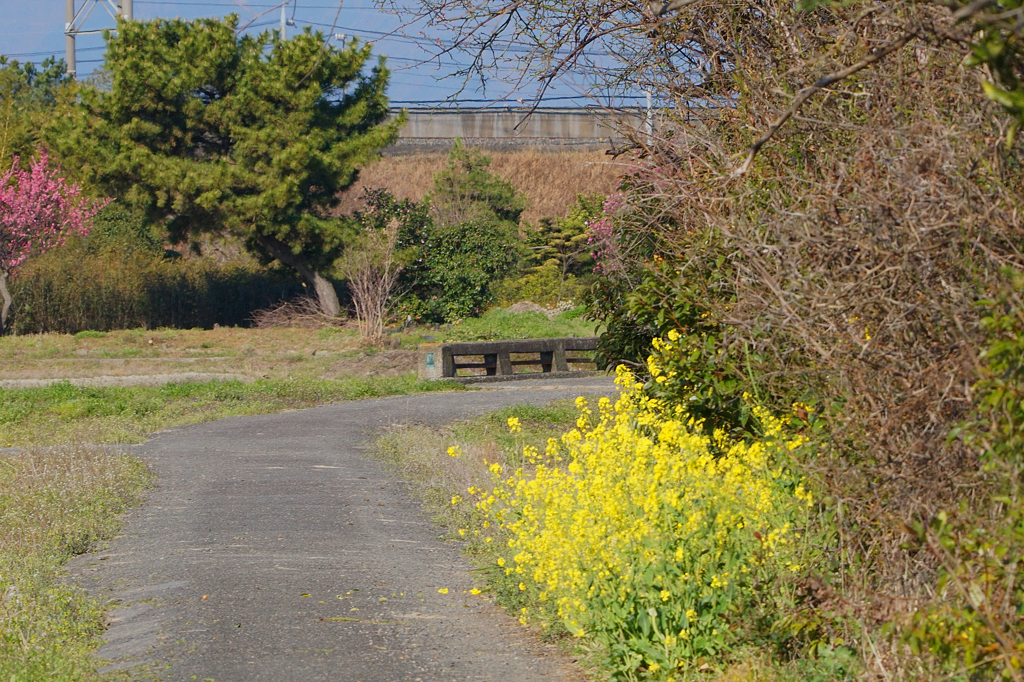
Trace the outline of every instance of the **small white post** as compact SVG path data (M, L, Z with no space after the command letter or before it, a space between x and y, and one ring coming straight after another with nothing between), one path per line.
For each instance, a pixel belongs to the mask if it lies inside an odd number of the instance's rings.
M653 136L653 118L652 95L651 91L645 91L646 102L645 130L648 137L649 138Z

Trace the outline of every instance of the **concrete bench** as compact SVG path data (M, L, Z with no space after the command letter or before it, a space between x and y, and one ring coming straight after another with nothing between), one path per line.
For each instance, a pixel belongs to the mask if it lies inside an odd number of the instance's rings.
M439 379L484 380L490 376L494 380L517 378L542 378L546 376L573 376L587 373L571 369L572 365L593 364L593 359L579 357L570 354L577 352L594 352L597 348L597 337L568 337L521 340L451 343L421 347L419 375L423 379ZM524 366L540 366L541 372L516 372L515 368ZM459 375L459 369L484 370L483 374ZM533 357L523 358L524 354Z

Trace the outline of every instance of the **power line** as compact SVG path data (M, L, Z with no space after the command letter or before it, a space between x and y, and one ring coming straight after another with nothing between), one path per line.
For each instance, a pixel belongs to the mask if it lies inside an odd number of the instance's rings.
M246 4L241 6L231 3L201 2L174 0L160 1L162 0L136 0L137 4L213 7L226 7L238 9L247 8L278 8L282 3L268 4ZM298 9L337 9L338 5L304 5ZM359 5L344 5L342 9L354 9L379 10L380 8L375 6Z
M475 98L452 100L390 100L389 104L406 104L410 105L421 104L434 104L449 103L453 104L474 103L484 103L497 104L503 102L512 102L523 105L530 105L534 102L542 102L576 100L587 99L586 97L580 96L560 96L558 97L545 97L538 100L527 98L520 99L516 98L490 99L486 98Z
M3 53L5 57L16 58L37 57L56 56L56 52L54 49L50 51L45 51L26 53ZM83 52L101 50L105 49L105 46L95 46L97 47L82 48L77 50L77 52Z
M419 38L403 34L397 34L393 32L385 32L341 26L333 27L337 29L357 33L376 35L388 40L410 42L420 46L427 45L434 47L445 47L452 48L457 45L452 41L436 41L425 37ZM524 46L516 46L510 45L495 45L495 52L501 52L505 51L522 54L529 54L533 52L532 48ZM305 24L320 26L329 26L328 24L309 20L297 20ZM610 52L594 50L588 53L597 56L612 56ZM571 50L554 50L553 55L566 55L571 54Z
M250 7L267 7L272 8L281 6L281 2L270 5L264 4L250 4L240 6L232 3L224 2L183 2L179 0L167 0L167 2L162 2L159 0L135 0L135 3L141 5L169 5L199 7L230 7L234 9L242 9ZM303 5L297 9L337 9L339 5ZM342 9L373 9L378 10L381 8L373 5L344 5Z

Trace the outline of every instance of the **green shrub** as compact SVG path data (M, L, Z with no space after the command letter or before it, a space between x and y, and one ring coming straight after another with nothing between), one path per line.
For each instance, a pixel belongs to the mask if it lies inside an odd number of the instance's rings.
M89 255L110 254L126 257L139 252L161 256L164 252L164 240L160 230L149 222L142 216L116 202L110 204L98 213L93 220L93 228L87 237L82 241L81 246Z
M472 341L562 337L571 336L593 336L596 332L596 326L592 322L564 314L557 315L551 318L539 312L526 312L516 313L496 307L478 318L466 319L452 325L446 336L447 341Z
M576 203L569 208L564 217L542 218L536 228L527 230L527 242L528 254L524 259L521 267L532 272L541 267L553 267L561 273L584 279L593 275L596 263L592 253L593 249L588 231L591 222L599 218L602 214L605 197L599 194L583 195L576 196Z
M576 301L582 294L584 289L573 274L564 274L556 264L545 264L519 277L505 279L495 287L495 295L500 305L506 305L521 301L528 301L542 305L555 305L567 301Z
M493 286L513 270L518 261L521 244L515 223L505 219L510 209L506 206L488 207L492 203L475 198L469 202L466 214L472 220L451 224L433 220L427 203L416 204L407 200L397 200L384 190L368 192L369 215L364 217L372 227L381 228L392 219L400 222L400 261L405 265L397 288L406 292L396 306L393 314L397 319L433 322L452 321L479 315L494 299ZM481 173L477 169L468 175L476 180ZM461 191L469 191L465 186L459 185Z

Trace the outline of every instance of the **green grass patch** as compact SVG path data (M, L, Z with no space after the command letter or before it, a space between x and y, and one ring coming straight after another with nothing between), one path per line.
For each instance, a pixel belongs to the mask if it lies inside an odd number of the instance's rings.
M590 337L599 333L595 322L582 319L574 309L550 318L539 312L524 312L516 313L500 308L491 310L478 318L467 319L453 325L445 334L445 341L505 340L560 337Z
M112 537L119 524L119 513L138 502L142 491L152 479L144 465L136 459L95 446L78 445L25 451L19 454L0 457L0 680L26 682L41 680L98 680L90 653L100 642L103 626L102 607L79 589L66 584L60 577L61 566L70 556L87 551L92 543Z
M66 382L55 383L43 388L17 389L0 389L0 447L81 442L104 443L131 443L143 441L149 434L167 427L210 421L231 416L265 414L347 400L462 389L460 385L449 382L423 382L411 374L397 377L375 378L262 380L252 383L218 381L168 384L158 387L78 387Z

